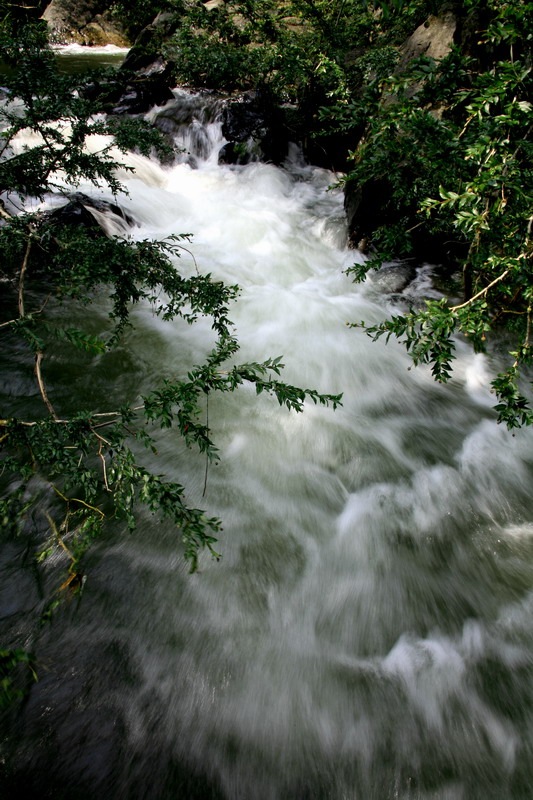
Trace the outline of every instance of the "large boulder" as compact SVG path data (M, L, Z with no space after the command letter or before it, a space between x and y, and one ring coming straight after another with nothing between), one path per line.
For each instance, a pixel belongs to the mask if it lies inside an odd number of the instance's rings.
M98 98L101 107L109 113L138 115L145 113L155 105L162 105L173 98L172 89L175 85L175 64L162 55L163 44L176 28L179 23L179 14L162 14L157 16L152 23L141 31L113 78L96 79L93 85L85 89L85 96L92 99Z
M457 27L457 20L454 14L450 11L438 16L430 16L423 24L419 26L400 48L400 55L399 70L403 70L412 59L422 56L426 56L439 61L449 54L454 42L454 38Z
M176 13L159 13L152 23L141 30L121 66L118 73L119 83L122 87L109 95L109 108L115 113L141 114L146 112L155 105L163 104L174 97L171 90L175 85L175 63L162 54L163 44L175 31L180 23L180 16Z
M75 43L85 45L102 45L111 44L121 47L129 46L125 32L111 16L109 0L53 0L48 5L42 16L47 23L49 28L51 40L59 44Z

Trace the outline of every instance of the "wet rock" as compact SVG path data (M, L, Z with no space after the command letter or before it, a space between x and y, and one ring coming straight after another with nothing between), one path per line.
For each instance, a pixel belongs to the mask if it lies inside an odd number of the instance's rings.
M119 206L113 203L92 198L82 193L76 193L71 195L68 203L52 211L48 217L59 223L83 225L91 228L100 227L109 235L124 235L130 227L136 224L133 218L129 215Z
M416 277L416 269L414 265L403 262L398 263L384 265L371 276L372 283L380 288L383 292L393 294L401 293Z
M135 40L121 67L122 71L130 72L145 69L162 58L161 50L164 40L175 32L179 25L180 19L178 15L173 13L160 13L154 18L153 22L141 31Z
M350 244L354 247L360 247L363 251L367 248L361 244L370 240L374 230L381 225L391 221L391 216L388 206L388 199L392 190L387 179L376 179L360 185L352 181L347 181L344 191L344 206L347 218Z
M112 111L116 114L143 114L150 110L154 105L161 105L172 99L173 95L170 87L174 84L174 65L167 62L162 58L158 57L145 67L132 74L131 79L126 82L125 87L112 104Z

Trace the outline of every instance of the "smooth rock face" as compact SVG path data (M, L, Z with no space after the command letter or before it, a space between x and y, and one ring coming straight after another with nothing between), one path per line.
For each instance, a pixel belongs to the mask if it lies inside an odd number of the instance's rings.
M419 26L401 47L400 69L404 67L414 58L425 55L436 60L441 60L448 55L453 44L457 23L456 17L450 12L438 17L430 16L426 22Z
M106 0L52 0L41 17L48 23L52 40L61 43L74 43L86 45L102 45L111 44L122 47L129 45L124 33L111 19L108 12L109 4Z

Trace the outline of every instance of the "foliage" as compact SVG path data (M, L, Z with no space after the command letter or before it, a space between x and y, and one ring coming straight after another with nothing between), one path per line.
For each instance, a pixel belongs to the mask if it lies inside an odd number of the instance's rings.
M267 86L278 99L304 103L309 96L319 95L324 98L338 94L350 77L351 70L346 60L346 53L355 42L359 46L370 41L376 26L374 8L362 0L332 3L297 0L289 2L234 0L209 11L200 4L189 8L177 33L167 48L167 54L174 58L180 79L193 85L226 90L252 88Z
M125 4L116 0L113 11L123 23L137 30L150 22L160 10L174 15L176 33L163 43L164 56L175 65L178 82L227 92L266 86L277 100L295 102L317 111L319 102L356 92L361 84L361 74L374 59L374 50L385 49L403 37L432 10L439 6L438 0L418 0L414 2L371 3L366 0L286 0L282 3L275 0L227 0L214 6L185 0L156 0L146 3Z
M24 691L21 685L28 674L34 680L38 679L34 667L34 661L32 655L20 648L14 649L0 649L0 712L12 705L14 702L24 696Z
M463 271L464 303L429 303L421 310L413 309L378 326L365 327L371 337L394 335L404 341L415 362L429 362L436 380L448 380L453 364L456 335L466 336L477 350L484 349L492 331L505 326L516 340L508 367L493 380L498 419L510 428L533 422L533 412L523 393L521 373L531 365L531 111L531 5L521 0L473 0L452 6L438 0L390 0L386 2L301 0L286 2L233 0L212 11L195 6L173 41L181 77L193 83L231 90L266 85L280 101L294 101L306 110L309 133L352 137L351 167L345 179L348 187L380 186L379 219L370 221L373 257L350 270L357 281L386 259L415 257L422 242L448 249ZM459 17L459 34L464 40L439 62L425 55L402 64L398 46L429 15L451 10ZM313 120L317 115L322 126L321 132Z
M429 58L416 59L406 69L382 81L381 94L366 122L366 131L353 155L354 167L347 179L360 185L370 180L384 180L388 194L388 223L374 232L375 258L353 271L357 280L386 258L411 255L414 236L441 236L463 244L464 303L429 302L424 309L397 316L377 326L363 326L373 338L393 335L404 341L415 362L430 363L436 380L448 380L454 355L453 335L461 334L469 338L476 350L484 350L489 333L509 319L516 342L509 367L493 381L498 419L510 428L533 422L533 412L520 387L521 369L531 366L531 195L531 68L525 47L521 57L516 45L523 23L524 4L518 1L511 4L488 4L492 15L480 41L482 48L475 58L454 50L439 63Z
M126 30L132 41L136 38L140 31L151 23L158 13L176 12L182 9L183 3L172 0L150 0L150 3L145 0L116 0L111 4L110 13L119 20Z
M240 365L234 360L239 348L228 311L239 290L200 273L184 278L177 264L188 235L176 235L164 241L134 241L106 235L98 225L67 224L63 216L34 203L60 195L67 200L81 180L109 186L117 196L122 190L116 176L116 152L131 146L133 135L142 150L154 145L153 132L105 118L88 99L78 76L76 86L56 72L44 29L39 23L17 24L15 39L12 16L5 16L0 31L6 57L13 69L8 81L9 100L2 106L0 180L2 192L0 243L4 257L0 269L3 288L0 328L4 359L34 373L36 401L29 397L17 407L17 399L7 396L0 417L1 498L0 505L4 539L24 537L36 565L47 567L54 577L41 617L46 620L62 597L82 592L85 580L84 558L93 541L118 524L134 529L138 505L171 522L179 532L191 570L196 570L199 552L204 548L218 559L214 544L222 523L188 504L185 486L147 468L142 454L157 453L158 431L173 428L189 448L197 448L209 461L218 457L206 417L207 403L217 392L232 392L245 383L276 398L279 404L300 412L306 401L336 406L341 398L289 385L278 379L283 366L280 358ZM200 317L209 317L216 340L204 363L193 365L186 375L170 375L131 406L126 398L100 398L98 406L69 412L68 403L54 396L54 386L47 381L46 363L69 364L85 353L92 357L112 350L132 325L131 308L142 302L164 321L179 318L192 325ZM110 298L108 330L98 334L69 323L74 308L88 306L99 293ZM4 695L14 694L10 673L27 657L15 649L1 652ZM95 152L86 145L96 133L101 146Z

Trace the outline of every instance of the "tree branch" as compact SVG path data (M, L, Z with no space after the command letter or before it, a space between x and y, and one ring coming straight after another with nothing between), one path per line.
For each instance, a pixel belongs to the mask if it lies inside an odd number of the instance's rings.
M32 240L30 235L28 239L25 253L19 277L18 298L18 305L19 315L21 318L25 316L24 297L24 284L27 267L31 250Z
M2 201L0 201L0 217L10 221L13 219L12 215L7 212L4 206Z
M81 499L77 498L69 498L64 495L54 484L51 484L52 488L61 499L68 505L72 502L76 502L97 513L103 518L105 515L103 511L97 507L90 504Z
M502 281L509 273L510 269L507 269L499 276L495 279L487 286L463 303L450 308L450 312L454 312L469 305L479 298L483 296L494 286L498 283Z
M41 369L41 364L43 357L42 351L37 351L35 358L35 373L43 401L54 420L59 421L56 413L48 397L42 376Z

